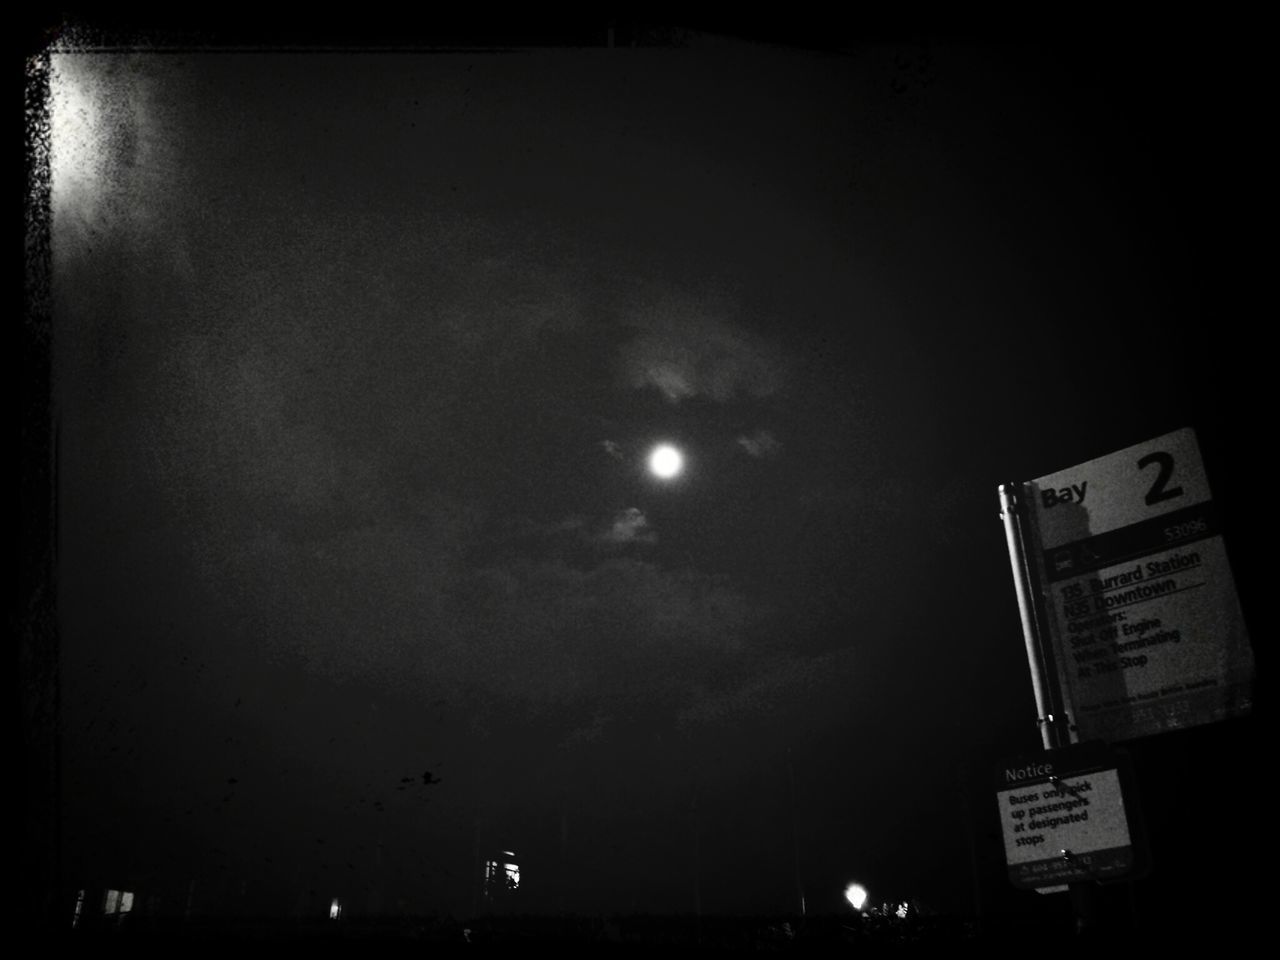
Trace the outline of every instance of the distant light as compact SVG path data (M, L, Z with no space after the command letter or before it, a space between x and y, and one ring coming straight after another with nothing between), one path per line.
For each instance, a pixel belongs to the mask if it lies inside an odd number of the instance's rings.
M504 856L513 857L515 856L514 852L510 851L501 851Z
M335 897L332 899L329 911L329 918L332 920L336 920L340 917L342 908L339 899Z
M668 444L658 445L651 453L648 461L650 472L662 479L670 479L682 472L684 460L683 456L677 448Z
M73 929L78 928L85 898L85 890L81 888L78 892L72 922Z
M909 911L909 904L906 902L902 902L897 908L895 912L897 917L904 920L907 916Z
M861 911L867 900L868 894L866 888L859 884L855 883L850 883L845 890L845 898L855 910Z

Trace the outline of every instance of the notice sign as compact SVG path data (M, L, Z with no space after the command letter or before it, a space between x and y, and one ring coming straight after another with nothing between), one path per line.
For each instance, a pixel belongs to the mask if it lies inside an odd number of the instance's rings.
M1022 485L1028 511L1033 560L1041 587L1045 619L1067 710L1080 739L1123 740L1242 715L1251 709L1253 656L1194 432L1184 429Z
M1002 765L998 774L997 799L1010 878L1015 886L1031 889L1087 880L1113 880L1132 875L1137 868L1138 856L1125 803L1119 759L1098 745L1088 744L1010 761Z

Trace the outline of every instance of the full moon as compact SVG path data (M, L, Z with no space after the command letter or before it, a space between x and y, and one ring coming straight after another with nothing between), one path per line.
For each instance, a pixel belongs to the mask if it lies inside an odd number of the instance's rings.
M664 444L657 447L651 452L648 462L650 471L656 476L663 479L671 479L680 473L683 467L683 457L679 450L672 446Z

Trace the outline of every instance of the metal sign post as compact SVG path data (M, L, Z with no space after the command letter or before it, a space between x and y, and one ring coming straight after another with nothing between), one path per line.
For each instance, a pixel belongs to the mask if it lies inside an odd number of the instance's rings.
M1037 712L1037 720L1043 744L1047 751L1070 743L1069 723L1061 703L1061 693L1052 671L1052 654L1045 644L1045 634L1041 627L1042 613L1038 600L1039 595L1032 572L1028 564L1025 531L1025 520L1020 497L1021 485L1009 483L999 486L1001 515L1004 525Z

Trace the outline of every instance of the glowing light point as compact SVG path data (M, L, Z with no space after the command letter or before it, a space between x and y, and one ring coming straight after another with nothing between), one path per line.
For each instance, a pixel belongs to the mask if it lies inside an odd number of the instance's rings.
M656 476L662 479L670 479L676 476L682 471L684 459L679 450L669 444L664 444L655 448L650 454L648 462L650 471Z
M866 902L868 895L866 888L859 884L855 883L850 883L845 890L845 898L855 910L861 911Z

